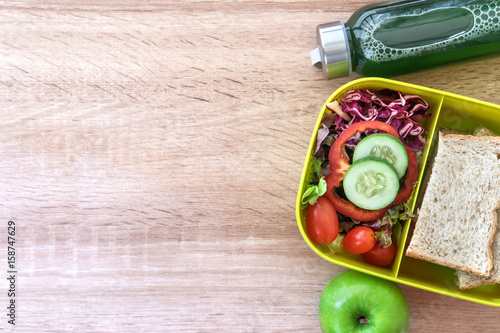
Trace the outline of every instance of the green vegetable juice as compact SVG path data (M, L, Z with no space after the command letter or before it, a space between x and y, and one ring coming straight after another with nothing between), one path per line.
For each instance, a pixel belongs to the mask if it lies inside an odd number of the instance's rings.
M328 77L347 75L354 71L362 75L388 77L468 58L500 50L500 0L479 1L439 0L416 0L412 1L396 1L376 4L364 7L355 12L345 24L338 22L318 26L318 54L310 53L316 65L320 62Z

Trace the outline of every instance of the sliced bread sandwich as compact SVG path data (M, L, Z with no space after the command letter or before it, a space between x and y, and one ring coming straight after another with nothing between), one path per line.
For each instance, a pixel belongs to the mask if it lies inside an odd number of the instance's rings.
M439 133L438 147L427 186L418 215L413 233L406 254L411 257L431 262L483 277L488 277L493 266L492 245L498 225L497 210L500 206L500 137L482 137L454 134L445 135Z
M457 277L456 285L462 290L470 289L479 287L485 285L497 284L500 283L500 232L497 231L494 242L492 247L493 259L493 267L488 277L483 277L458 270L456 271Z
M497 228L496 236L495 237L492 248L493 258L493 267L490 273L489 277L482 277L468 273L458 270L456 272L458 278L456 283L461 290L479 287L479 286L486 285L496 284L500 283L500 228ZM492 131L481 125L476 128L473 135L478 136L499 136Z

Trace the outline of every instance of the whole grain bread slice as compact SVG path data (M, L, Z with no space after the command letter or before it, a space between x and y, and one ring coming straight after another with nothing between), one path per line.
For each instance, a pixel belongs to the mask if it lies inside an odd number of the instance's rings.
M480 126L477 126L473 133L474 136L498 136L496 133L482 125L478 125Z
M431 262L487 278L493 266L493 258L491 248L498 225L497 209L500 205L500 137L479 137L455 134L444 135L439 133L438 146L427 188L416 221L415 228L406 252L407 256Z
M483 277L458 270L456 271L457 279L456 283L458 287L462 290L470 289L479 287L485 285L497 284L500 283L500 232L497 231L493 244L492 248L493 258L493 267L488 277Z
M489 277L482 277L468 273L458 270L456 271L457 279L456 283L459 288L463 290L479 287L485 285L497 284L500 283L500 231L498 227L497 230L494 241L492 246L493 260L493 267L490 273ZM475 136L498 136L496 133L488 129L482 125L479 125L475 130L473 134Z

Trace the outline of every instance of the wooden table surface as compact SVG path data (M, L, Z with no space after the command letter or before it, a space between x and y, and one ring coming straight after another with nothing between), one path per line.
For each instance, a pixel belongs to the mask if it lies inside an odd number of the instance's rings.
M308 1L213 1L107 0L73 1L0 1L0 233L2 241L0 300L0 330L22 332L319 332L318 300L325 283L346 269L321 259L303 241L295 220L295 200L305 154L320 107L335 89L359 75L326 81L310 64L309 53L315 46L315 25L349 17L354 10L373 1L322 0ZM411 310L410 332L498 332L499 309L400 285ZM394 78L500 104L500 57L485 57L473 62L464 62ZM16 326L8 325L7 223L15 221Z

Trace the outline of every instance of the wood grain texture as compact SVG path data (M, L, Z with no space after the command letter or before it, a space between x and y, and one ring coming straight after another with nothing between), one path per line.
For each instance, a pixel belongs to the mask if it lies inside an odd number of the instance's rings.
M0 1L0 185L0 233L7 234L6 221L17 222L17 332L318 332L317 304L325 283L345 269L322 260L307 247L296 226L294 204L305 154L321 104L336 88L357 76L327 81L310 66L309 51L315 47L315 25L333 20L346 19L357 8L371 1L81 1ZM498 309L401 286L411 308L410 332L497 332ZM487 57L477 61L456 64L396 78L500 104L498 89L500 58ZM0 279L1 309L6 307L7 281ZM2 310L0 329L12 331Z

